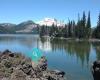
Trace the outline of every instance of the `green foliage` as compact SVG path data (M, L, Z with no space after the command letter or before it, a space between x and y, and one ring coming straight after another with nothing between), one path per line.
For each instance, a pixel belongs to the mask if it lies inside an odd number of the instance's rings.
M87 36L85 37L89 38L91 35L91 20L90 16L90 12L89 10L88 17L86 26L86 30Z
M100 39L100 13L99 13L97 25L93 32L93 37L96 38Z
M43 26L45 25L41 26L39 34L41 35L39 36L44 36L45 34L45 26Z
M84 11L83 14L83 15L81 19L80 18L79 14L78 16L78 20L77 25L74 20L70 21L69 19L69 22L64 26L57 26L53 24L50 28L49 26L49 30L48 30L45 25L44 27L42 26L41 32L40 30L41 35L40 33L41 36L48 35L49 32L49 36L57 37L72 38L80 38L78 39L83 38L90 38L91 34L90 36L91 32L91 26L90 15L90 11L88 14L88 18L86 21L86 16Z
M34 22L30 20L19 24L18 25L6 23L0 24L0 33L3 34L9 34L13 33L17 34L18 33L22 33L24 34L26 30L26 34L28 30L29 31L31 31L27 33L39 33L40 36L44 36L47 35L53 37L57 37L72 38L87 39L88 39L92 37L92 38L96 38L100 39L100 13L99 13L97 25L95 28L91 28L91 22L90 11L88 12L88 16L87 18L84 10L82 17L80 19L79 13L78 15L78 19L77 23L74 22L77 22L73 20L69 20L69 22L64 25L66 26L58 26L54 24L51 26L44 26L46 25L40 26L38 25L34 23ZM33 28L33 26L36 26L37 25L37 27ZM20 32L21 31L23 32Z
M77 24L75 28L75 34L77 38L85 38L86 36L86 30L85 32L86 28L86 19L85 12L83 12L83 16L81 20L79 14L78 16L78 20Z
M76 36L79 38L86 38L86 19L85 12L83 12L83 16L81 20L79 18L77 25L77 30L75 31L79 31L78 32Z

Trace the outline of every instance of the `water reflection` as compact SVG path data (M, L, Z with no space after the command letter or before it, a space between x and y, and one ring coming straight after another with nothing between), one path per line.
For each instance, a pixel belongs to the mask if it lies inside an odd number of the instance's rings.
M69 80L82 80L80 79L87 80L92 80L92 77L90 69L90 65L93 61L97 59L99 60L100 58L100 43L96 42L93 43L84 41L85 42L78 42L71 40L73 41L69 40L61 39L54 38L56 39L51 39L47 37L43 38L39 38L38 36L30 35L5 35L7 36L3 35L5 36L0 36L0 51L2 51L6 49L10 49L10 50L24 53L26 56L30 57L33 55L28 53L32 50L32 49L38 47L36 48L40 48L44 53L43 54L47 57L48 61L48 64L50 68L59 69L64 71L69 74L68 75L68 76L72 75L71 76Z
M97 60L100 60L100 43L98 42L94 42L93 44L92 42L93 45L94 50L95 48Z
M65 53L71 56L76 56L77 60L82 62L81 63L83 66L85 61L86 61L88 65L89 61L89 58L92 45L95 50L97 55L97 59L100 59L100 46L99 46L100 44L96 43L92 43L84 41L84 42L69 41L64 39L56 39L58 38L52 39L48 38L44 37L46 38L41 38L33 36L27 36L29 35L23 36L24 35L20 36L19 35L17 36L0 36L0 48L4 46L5 44L6 46L6 47L10 48L9 46L13 45L13 49L15 45L18 45L19 48L24 46L25 47L29 48L30 50L35 47L42 49L42 50L47 52L50 51L54 52L58 50L61 51L65 50L63 51L67 52Z
M11 35L8 35L8 36L0 36L0 42L1 44L6 44L6 45L10 43L12 45L12 44L15 44L17 43L24 46L27 46L28 48L32 48L34 43L34 46L37 46L37 43L39 38L38 36L28 36L28 35L24 36L23 35L11 36ZM8 47L8 48L10 48ZM9 46L9 45L8 45Z
M46 38L42 38L40 39L43 45L42 46L43 49L48 48L48 47L52 48L52 51L60 50L60 51L64 50L66 53L67 54L71 55L69 56L74 56L74 54L77 58L77 60L78 58L80 62L81 61L82 66L84 63L84 61L86 61L88 65L90 53L91 47L91 43L89 42L85 42L87 41L83 42L69 41L68 40L58 39L56 38L51 40L51 39ZM47 42L50 44L45 44ZM44 48L44 44L46 47Z
M52 51L51 43L50 42L50 38L40 38L40 40L38 44L39 48L43 50L44 51L48 51L46 52L51 51Z
M92 75L90 69L90 68L92 61L94 61L96 59L94 55L95 53L96 55L96 49L95 49L93 44L92 43L87 41L77 42L73 40L68 41L70 40L68 40L55 38L53 39L48 38L44 37L46 38L40 38L40 40L38 40L42 43L41 47L42 47L44 51L43 45L44 47L44 45L51 48L51 50L50 48L51 52L47 51L45 52L49 53L45 56L48 56L48 60L50 60L49 63L51 68L53 66L57 68L58 69L64 70L67 74L68 72L67 76L71 76L69 78L69 80L82 80L80 79L87 80L93 80ZM44 43L47 42L49 43L49 45ZM50 53L52 54L49 54Z

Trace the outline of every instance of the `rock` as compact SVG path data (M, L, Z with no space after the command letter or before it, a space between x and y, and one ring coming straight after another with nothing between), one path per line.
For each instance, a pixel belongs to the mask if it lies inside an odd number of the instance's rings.
M30 75L32 70L32 66L28 64L24 64L22 67L22 70L25 74Z
M1 53L0 58L1 59L5 59L9 58L9 53L11 53L11 51L7 50L5 50L5 51Z
M94 80L100 80L100 61L95 61L93 64L92 68L92 72Z
M3 54L8 54L12 52L8 50L8 49L6 50L1 54L5 55Z
M11 75L11 79L9 80L26 80L26 76L27 76L23 71L19 70L15 70Z
M65 72L57 70L54 70L54 72L58 75L62 76L62 78L65 74Z
M10 57L14 57L14 53L10 53L9 55Z
M56 73L58 73L58 69L57 71L46 70L48 71L44 71L43 74L43 75L47 80L51 79L52 80L64 80L63 76ZM59 71L59 72L60 72L61 71Z
M48 76L47 80L57 80L55 79L50 76Z
M40 70L45 71L47 68L47 60L44 56L40 58L42 59L39 60L38 66Z
M5 66L5 67L10 68L12 64L11 63L9 60L5 59L3 59L1 63Z
M8 78L2 78L2 80L11 80ZM1 80L1 79L0 78L0 80Z
M12 53L11 51L7 50L3 52L0 54L0 80L64 80L64 75L66 74L62 71L55 70L51 71L53 70L48 70L47 59L46 60L45 56L41 57L37 64L34 64L33 60L32 62L31 59L27 58L23 55L18 53ZM34 65L31 64L33 63ZM97 69L98 71L98 68Z

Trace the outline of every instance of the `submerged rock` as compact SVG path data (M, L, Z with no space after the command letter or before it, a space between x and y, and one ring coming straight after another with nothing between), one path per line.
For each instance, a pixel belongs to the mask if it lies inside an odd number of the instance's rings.
M7 50L3 52L1 52L0 57L0 80L65 80L64 78L65 72L57 70L49 70L47 66L48 66L47 63L47 58L46 60L45 56L42 56L40 60L39 60L37 64L36 64L32 61L30 60L32 59L27 58L24 56L18 53L12 53L11 51Z

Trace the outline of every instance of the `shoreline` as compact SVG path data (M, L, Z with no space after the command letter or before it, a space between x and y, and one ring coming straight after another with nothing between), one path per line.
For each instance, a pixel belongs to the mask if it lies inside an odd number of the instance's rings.
M55 39L68 40L79 42L77 41L81 42L79 41L83 41L96 42L100 42L100 39L93 38L87 39L83 39L73 38L69 38L59 37L55 37L45 36L41 36L45 38Z
M53 37L47 36L43 36L40 37L39 35L37 34L0 34L0 37L5 36L26 36L26 35L38 37L42 38L41 37L45 38L54 39L69 40L78 42L82 41L95 42L100 42L100 39L95 38L85 39L74 38L70 38L58 37Z
M46 60L45 56L42 56L38 62L38 64L34 64L33 66L32 62L33 62L30 58L26 58L23 54L15 52L15 53L12 52L8 50L3 51L5 52L0 52L0 80L65 80L67 79L63 76L65 76L65 72L57 70L54 70L48 69L47 58Z

